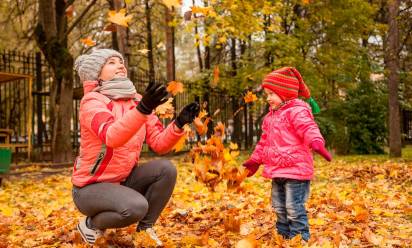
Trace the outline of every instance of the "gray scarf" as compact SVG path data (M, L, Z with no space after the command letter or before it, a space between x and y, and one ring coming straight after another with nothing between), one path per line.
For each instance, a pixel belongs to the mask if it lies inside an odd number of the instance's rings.
M93 91L98 92L106 96L111 99L117 100L118 99L130 99L135 97L136 91L135 87L131 81L127 78L114 78L114 79L107 81L100 80L98 81L98 85L97 87L93 89Z

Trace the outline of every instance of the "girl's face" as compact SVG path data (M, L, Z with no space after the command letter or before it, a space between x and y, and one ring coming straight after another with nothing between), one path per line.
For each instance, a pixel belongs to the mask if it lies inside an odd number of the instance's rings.
M277 107L283 102L281 98L273 91L266 88L264 88L265 93L266 95L266 99L272 109L273 109Z
M127 77L127 70L124 65L122 60L118 57L110 57L106 62L102 68L99 78L104 81L108 81L113 79L116 78L123 78Z

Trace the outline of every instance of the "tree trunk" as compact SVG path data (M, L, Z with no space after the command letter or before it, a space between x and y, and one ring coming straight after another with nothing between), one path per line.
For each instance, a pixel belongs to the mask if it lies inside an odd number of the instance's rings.
M154 65L153 46L152 36L151 23L151 8L149 4L149 0L145 0L145 14L146 20L147 40L147 46L148 52L147 56L148 56L149 76L149 83L154 83L155 81L155 72Z
M39 0L39 20L35 31L35 35L37 43L52 69L54 73L54 79L51 87L50 102L52 130L52 158L53 162L67 162L72 161L71 127L73 92L73 76L72 72L73 64L73 59L68 49L67 42L67 19L65 13L66 5L64 0Z
M241 111L239 111L237 115L233 117L234 122L233 129L234 127L233 135L233 139L240 147L241 145L242 136L241 138L242 129L242 124ZM237 73L237 60L236 47L236 43L237 43L235 38L231 38L230 56L231 62L231 73L232 77L235 77ZM238 102L238 97L234 96L232 96L231 101L232 99L232 104L233 112L236 112L240 107L239 103Z
M401 157L401 141L399 100L398 98L399 76L399 59L398 55L399 45L399 36L398 17L400 0L392 0L388 2L388 25L389 27L387 41L385 65L388 76L389 104L389 148L391 157Z
M117 37L117 31L113 31L114 32L111 32L112 48L112 49L117 50L119 50L119 47ZM114 1L116 0L108 0L108 2L110 6L110 10L114 10L116 9L115 6ZM116 24L111 24L114 25Z
M168 7L165 7L166 35L166 58L167 66L166 64L167 72L167 76L166 74L167 80L168 82L173 81L176 79L175 66L175 47L174 32L174 28L173 26L169 26L169 23L173 21L174 8L172 6L172 11L171 9L170 11Z
M196 48L198 60L199 67L199 71L203 71L203 64L200 48L200 41L199 44ZM195 24L195 34L196 38L199 32L198 31L198 26L196 22ZM192 0L192 3L194 7L195 5L195 0ZM196 14L194 14L194 18L196 19Z
M126 68L128 68L129 56L128 37L128 28L123 26L117 25L116 26L116 36L117 44L119 52L123 55ZM125 5L124 0L114 0L114 7L116 11L118 11L126 6L123 5Z

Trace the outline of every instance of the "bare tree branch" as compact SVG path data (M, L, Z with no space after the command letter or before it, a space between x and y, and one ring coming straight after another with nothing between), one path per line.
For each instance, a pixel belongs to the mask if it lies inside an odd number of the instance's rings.
M67 37L67 36L74 28L83 18L94 4L95 4L97 0L92 0L89 4L83 11L76 20L74 20L71 26L70 26L62 37Z

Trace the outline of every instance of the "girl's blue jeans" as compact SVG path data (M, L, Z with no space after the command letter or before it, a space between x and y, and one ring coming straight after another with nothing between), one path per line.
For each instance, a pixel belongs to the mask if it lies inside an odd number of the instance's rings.
M276 226L278 233L288 240L299 234L301 234L303 240L308 241L310 237L309 227L307 213L305 208L305 204L308 198L310 189L310 180L299 180L284 178L274 178L272 181L272 204L277 216L277 221Z

